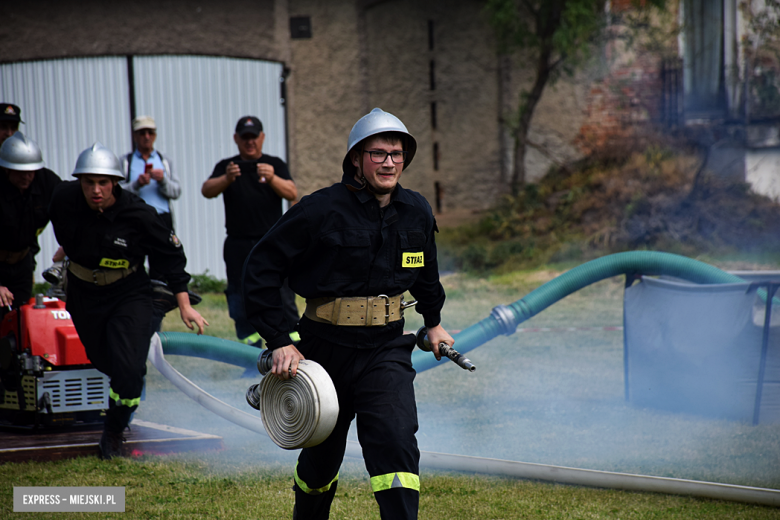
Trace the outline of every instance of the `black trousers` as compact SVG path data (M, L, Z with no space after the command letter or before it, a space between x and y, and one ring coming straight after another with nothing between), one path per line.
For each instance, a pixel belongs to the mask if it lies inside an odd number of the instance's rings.
M13 305L17 308L27 303L32 296L33 284L33 274L35 267L35 263L33 258L33 254L30 250L23 259L14 264L8 264L0 262L0 285L9 289L14 297ZM8 307L0 307L0 320L8 311Z
M155 307L153 310L152 325L152 330L155 332L161 332L161 325L166 313L159 308ZM168 213L158 213L158 216L165 226L174 233L172 215L169 211ZM167 283L167 278L160 272L155 270L150 263L149 274L150 278Z
M89 359L93 366L110 378L111 396L111 406L106 421L106 428L120 433L127 425L131 414L138 406L143 388L150 340L153 332L151 328L152 312L152 300L151 287L145 272L139 272L108 286L98 287L78 279L68 273L67 301L66 306Z
M237 337L242 340L257 333L247 319L244 303L243 292L243 270L245 261L254 246L259 242L260 238L238 238L228 236L224 242L223 255L226 266L227 282L226 295L230 317L234 320ZM289 332L293 331L299 319L299 315L295 301L295 294L289 287L285 278L281 291L283 309L287 318Z
M353 418L357 417L357 432L374 493L383 519L416 519L419 505L419 452L415 435L418 425L413 383L416 374L410 361L415 339L413 335L404 335L376 349L364 349L343 347L315 337L304 336L297 347L306 358L318 362L329 374L337 391L340 409L336 426L330 436L320 445L301 450L295 475L295 516L298 520L327 519L338 482L338 472L345 452L348 432Z

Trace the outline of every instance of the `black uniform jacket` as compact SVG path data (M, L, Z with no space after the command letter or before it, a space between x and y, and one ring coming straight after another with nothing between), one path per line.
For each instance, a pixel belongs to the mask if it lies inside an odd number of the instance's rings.
M35 253L39 252L38 237L49 221L48 207L55 189L62 181L55 173L48 169L44 168L36 171L30 186L23 193L9 181L5 171L0 172L0 250L17 252L29 247Z
M173 232L165 227L156 210L134 194L122 189L119 185L114 187L116 202L102 213L89 208L78 181L63 182L55 192L50 207L50 214L56 237L70 259L86 268L98 269L126 268L138 264L143 264L145 256L149 257L151 266L166 275L169 287L175 293L186 291L190 276L185 270L186 258L180 242ZM103 288L110 290L110 285Z
M419 302L415 310L423 315L427 327L438 325L445 297L439 278L434 232L438 231L429 203L419 193L397 186L389 205L380 209L377 199L367 189L355 190L354 180L345 175L341 182L307 196L289 210L255 247L247 259L244 270L244 292L247 317L271 349L291 344L278 290L286 276L292 290L305 298L398 295L408 290ZM341 345L358 348L375 348L403 333L403 319L381 327L341 327L310 320L304 316L299 324L302 331Z

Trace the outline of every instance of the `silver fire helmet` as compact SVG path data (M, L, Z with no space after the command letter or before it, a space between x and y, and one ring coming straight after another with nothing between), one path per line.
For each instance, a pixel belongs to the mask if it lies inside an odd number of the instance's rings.
M121 173L120 162L114 153L99 142L95 142L93 146L82 151L77 160L75 168L72 174L75 178L82 174L103 175L124 179L124 175Z
M348 142L348 149L342 164L343 172L349 174L353 174L357 171L350 159L350 152L360 143L367 138L379 134L387 132L395 132L407 135L405 145L407 153L404 165L404 170L408 167L412 160L417 150L417 144L415 139L408 131L404 124L395 116L378 108L374 108L370 113L364 116L355 123L349 135Z
M5 140L0 148L0 166L13 170L20 171L35 171L44 167L41 150L36 143L22 134L19 130Z

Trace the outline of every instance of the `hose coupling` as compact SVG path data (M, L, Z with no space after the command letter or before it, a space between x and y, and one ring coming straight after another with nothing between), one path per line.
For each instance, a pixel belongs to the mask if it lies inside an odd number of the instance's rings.
M246 395L246 399L248 404L253 408L259 410L261 409L261 391L260 384L254 384L248 388Z
M503 305L498 305L492 309L490 316L494 318L499 326L501 334L510 335L516 331L517 325L515 321L514 315L510 307Z
M259 355L257 361L257 367L260 374L264 376L271 371L273 365L272 350L268 349L264 349Z

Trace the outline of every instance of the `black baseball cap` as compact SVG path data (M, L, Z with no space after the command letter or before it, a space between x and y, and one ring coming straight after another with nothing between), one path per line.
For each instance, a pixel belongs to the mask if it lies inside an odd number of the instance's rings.
M20 113L21 111L19 107L13 104L5 103L0 103L0 121L8 121L19 122L23 123L20 117Z
M239 136L246 134L250 134L257 136L264 130L261 121L257 117L251 116L244 116L238 120L235 130L235 133Z

